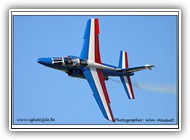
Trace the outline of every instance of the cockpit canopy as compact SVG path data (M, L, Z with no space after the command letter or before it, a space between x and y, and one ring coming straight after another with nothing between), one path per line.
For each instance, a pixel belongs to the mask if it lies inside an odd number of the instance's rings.
M87 60L79 59L78 57L72 56L68 56L66 57L53 57L52 60L52 64L57 64L63 66L72 66L76 67L81 66L87 66L88 64Z
M81 60L77 57L73 56L69 56L65 57L54 57L52 58L53 64L61 64L63 66L72 66L77 67L81 65L87 64L86 60Z
M54 57L53 60L55 62L59 61L63 61L63 57Z
M52 64L62 64L63 66L64 62L64 58L62 57L53 57L52 60Z
M66 57L65 60L65 65L68 66L66 65L71 66L79 66L80 64L80 59L78 58L74 58Z

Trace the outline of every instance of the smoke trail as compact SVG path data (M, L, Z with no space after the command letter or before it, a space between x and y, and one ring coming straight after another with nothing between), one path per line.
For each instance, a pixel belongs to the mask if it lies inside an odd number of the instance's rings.
M159 84L145 83L133 82L135 81L131 82L133 83L133 86L139 89L145 90L153 92L162 93L170 93L175 94L177 90L176 86L169 84ZM116 79L109 78L110 80L118 83L121 83L121 81Z
M154 92L163 93L171 93L175 94L177 89L176 88L174 85L166 84L157 85L155 84L156 85L152 84L144 83L139 83L135 82L133 83L134 87L145 90Z

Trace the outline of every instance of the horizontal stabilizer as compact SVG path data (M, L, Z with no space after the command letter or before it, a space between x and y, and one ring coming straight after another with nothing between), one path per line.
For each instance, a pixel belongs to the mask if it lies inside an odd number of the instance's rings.
M147 69L152 70L152 67L156 67L155 66L150 64L146 64L145 67Z
M121 81L123 85L129 99L134 99L134 94L132 86L130 77L128 76L120 76ZM122 51L120 52L119 67L119 68L123 68L122 69L118 71L122 71L130 68L127 67L129 67L127 53L128 52Z
M124 87L125 90L129 99L134 99L134 97L135 99L133 90L131 80L129 76L120 76L120 78Z
M152 70L153 67L156 67L153 65L147 64L144 66L137 67L125 68L118 70L116 71L122 71L131 73L129 72L135 72L147 69Z

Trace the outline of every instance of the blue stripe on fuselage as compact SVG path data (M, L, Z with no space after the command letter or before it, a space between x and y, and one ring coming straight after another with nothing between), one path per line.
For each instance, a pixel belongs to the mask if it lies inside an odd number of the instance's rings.
M101 64L103 65L114 68L118 68L118 67L111 65L103 63Z
M133 73L129 73L120 71L116 71L104 69L102 70L105 77L106 76L130 76L135 75Z
M129 73L130 72L120 71L112 71L114 70L103 69L103 74L106 76L131 76L135 74L131 72ZM102 62L103 65L113 68L120 68L112 65L111 65L103 63Z

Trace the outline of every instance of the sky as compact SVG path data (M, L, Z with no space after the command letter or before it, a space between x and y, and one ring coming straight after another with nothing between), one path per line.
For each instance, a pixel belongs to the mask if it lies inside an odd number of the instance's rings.
M13 123L16 124L167 124L156 119L170 119L173 121L168 124L176 124L178 119L177 104L178 73L177 68L178 67L177 60L178 51L177 40L177 16L14 16L13 23L13 59L14 67L13 72L14 76L13 101ZM91 18L98 18L100 29L100 50L102 62L113 65L118 66L120 50L125 50L128 54L129 66L133 67L138 66L142 66L146 64L152 64L156 66L151 71L147 70L137 72L131 78L135 96L135 100L128 99L122 84L118 77L110 77L110 80L106 82L108 92L114 117L119 120L124 119L144 119L140 122L135 122L117 121L114 123L109 121L104 118L93 96L93 94L87 81L83 79L69 77L66 73L43 66L37 63L37 59L41 57L55 57L71 55L80 56L83 43L83 36L87 20ZM31 121L37 118L45 120L43 121ZM149 119L155 120L150 123ZM52 121L46 121L48 119Z

